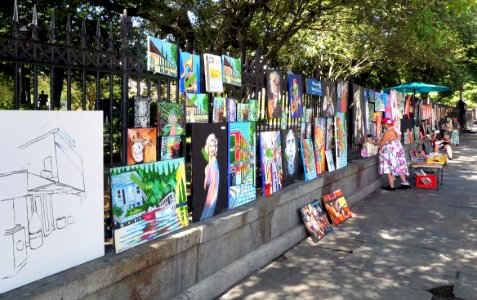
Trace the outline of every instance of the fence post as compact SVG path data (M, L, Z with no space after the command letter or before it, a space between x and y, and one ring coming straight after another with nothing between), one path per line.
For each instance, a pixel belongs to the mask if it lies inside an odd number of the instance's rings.
M128 118L128 86L129 74L128 70L129 66L128 64L129 34L129 22L126 8L120 18L121 26L121 49L122 61L121 84L122 85L121 92L121 110L122 114L121 131L121 164L126 166L127 162L127 140Z

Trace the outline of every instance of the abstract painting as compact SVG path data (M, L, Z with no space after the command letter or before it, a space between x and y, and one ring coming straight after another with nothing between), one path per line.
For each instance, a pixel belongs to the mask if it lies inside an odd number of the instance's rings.
M164 136L166 137L161 137L161 160L165 160L178 158L181 157L181 147L182 149L181 142L181 136Z
M208 94L203 94L185 93L186 111L186 123L208 123L209 103L208 98Z
M222 68L222 60L220 56L209 54L204 54L204 69L206 84L206 91L210 93L223 93Z
M333 120L333 118L326 118L326 135L325 150L332 150L332 143L334 135Z
M236 99L234 98L228 98L227 97L226 102L227 103L226 108L227 122L236 122L237 118L236 113Z
M259 114L258 107L258 100L256 99L250 99L248 105L249 103L249 121L258 121L258 112Z
M280 118L282 113L281 96L281 77L279 72L275 71L268 71L267 74L266 90L267 96L267 106L268 118Z
M353 143L357 145L364 144L366 138L366 134L365 130L364 121L363 106L364 108L363 99L364 95L363 94L363 89L360 85L353 84L353 101L351 105L353 112Z
M290 73L288 76L288 86L290 113L290 117L295 119L299 118L303 116L303 98L302 100L303 92L303 77L300 75Z
M316 165L314 157L313 145L311 141L311 139L301 139L301 148L302 160L304 168L305 177L305 181L309 181L316 178L317 177L316 170Z
M177 77L178 62L177 51L177 45L148 35L147 40L147 70L157 73L173 77Z
M314 151L316 167L316 174L320 174L325 172L326 163L325 154L325 149L326 127L326 118L316 117L314 125Z
M310 78L306 78L305 80L306 92L308 94L318 96L323 96L322 85L321 81L314 79Z
M223 82L224 84L228 84L236 86L241 86L242 68L241 61L240 59L229 57L231 56L222 55L223 71Z
M214 97L213 106L213 112L212 121L213 123L217 123L226 122L226 109L225 98L221 97Z
M231 209L248 203L256 199L255 167L256 161L255 155L256 151L256 130L254 122L239 122L235 123L229 123L229 165L229 195L228 208Z
M333 158L332 150L325 150L326 161L328 170L328 172L331 172L335 170L335 166Z
M260 132L259 136L260 142L261 169L262 177L262 192L263 196L268 196L282 189L283 187L282 155L281 138L280 131L272 131L268 132Z
M227 145L228 139L227 124L191 124L192 166L192 218L194 222L201 221L223 212L228 209L228 181L228 167L227 163L228 149Z
M375 93L375 111L378 112L384 112L385 110L385 105L383 95L385 94L381 93Z
M184 105L179 103L159 102L158 105L158 129L161 136L172 136L185 135L185 116Z
M157 160L156 152L157 130L156 128L135 128L133 129L128 129L127 152L127 164L131 165L148 162L153 162Z
M321 239L327 234L332 231L332 226L328 220L326 212L323 210L321 200L314 200L313 202L298 210L307 230L313 242L317 242Z
M237 103L237 122L244 122L251 121L249 117L250 111L250 107L249 103Z
M180 69L179 92L182 93L200 93L200 83L201 85L200 76L200 57L201 56L180 51Z
M337 190L333 192L322 196L323 203L333 224L333 225L337 225L348 219L352 217L352 214L349 208L341 190Z
M157 238L184 227L189 226L185 176L185 162L183 157L159 162L112 168L110 169L111 183L111 192L115 251L118 253Z
M334 106L336 102L336 90L335 83L331 81L323 80L322 83L323 89L324 91L322 109L323 117L333 117L335 113L335 108Z
M0 294L67 269L71 268L104 255L104 230L103 139L103 113L99 111L9 111L0 111L0 133L1 139L8 142L2 144L0 162Z
M336 112L347 112L348 100L348 81L343 80L339 79L341 80L337 80L337 97Z
M287 130L283 130L281 135L282 139L282 147L283 157L282 162L283 166L283 186L287 186L296 182L298 173L298 143L299 139L297 130L293 129L289 129Z
M142 128L149 127L150 121L150 101L151 103L150 97L142 96L134 96L134 127L137 128Z
M339 169L347 165L347 134L346 117L346 113L337 112L335 118L335 142L336 150L336 169Z

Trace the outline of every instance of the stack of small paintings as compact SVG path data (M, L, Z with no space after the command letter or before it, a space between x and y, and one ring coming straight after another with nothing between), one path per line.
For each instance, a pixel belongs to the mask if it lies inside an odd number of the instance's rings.
M116 253L118 253L187 226L189 224L186 192L185 173L185 162L183 158L129 166L118 167L110 169L114 236Z
M262 192L263 196L268 196L282 189L283 187L282 152L280 131L271 131L269 132L262 132L259 134L260 140L261 171L262 173Z
M333 225L337 225L343 222L352 217L352 214L349 208L341 190L336 190L336 191L322 196L323 203L333 224Z
M209 110L208 99L208 94L201 94L185 93L186 107L186 123L208 123L208 114Z
M152 162L156 161L156 152L157 128L135 128L133 129L128 129L127 152L127 164L131 165L148 162Z
M283 160L282 158L283 166L283 186L287 186L296 182L297 181L298 167L298 143L299 139L298 135L298 131L294 129L290 129L286 130L283 130L281 135L282 137L282 144Z
M159 121L157 126L161 136L172 136L185 135L185 118L184 105L179 103L159 102L158 105L158 117Z
M308 181L316 178L317 176L316 169L316 165L314 157L313 144L312 145L311 139L301 139L301 147L302 159L304 168L305 176L305 181Z
M314 201L298 210L301 216L307 230L314 243L316 243L323 238L327 234L332 231L332 226L329 221L325 211L323 210L321 201L317 200Z

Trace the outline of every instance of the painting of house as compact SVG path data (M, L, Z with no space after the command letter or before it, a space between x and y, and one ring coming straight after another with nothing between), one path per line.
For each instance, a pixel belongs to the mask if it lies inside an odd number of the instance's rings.
M177 77L178 61L177 45L170 43L165 40L161 40L151 36L147 36L147 70L152 72L161 74L173 77Z
M280 131L271 131L269 132L260 132L259 136L260 140L261 174L262 172L262 192L263 196L268 196L282 189L283 187L282 153L281 142L281 136Z
M130 166L118 167L110 169L111 183L111 196L113 216L113 226L115 250L118 253L189 225L185 180L185 162L183 157L164 161Z
M224 84L228 84L236 86L241 86L242 69L241 60L236 58L232 58L232 57L226 55L222 55L223 77L223 82Z
M235 123L229 123L229 160L229 197L228 205L229 209L237 207L252 201L256 199L255 166L256 160L255 156L256 148L255 134L256 130L254 122L239 122Z
M200 75L200 57L201 56L181 51L180 54L180 69L179 92L182 93L200 93L201 76Z
M201 94L185 93L186 111L186 123L207 123L209 120L209 107L208 94Z
M0 138L9 142L3 144L0 159L0 238L0 294L28 283L67 269L104 255L103 216L103 136L102 112L30 111L0 111L0 128L16 128L12 130L0 130Z

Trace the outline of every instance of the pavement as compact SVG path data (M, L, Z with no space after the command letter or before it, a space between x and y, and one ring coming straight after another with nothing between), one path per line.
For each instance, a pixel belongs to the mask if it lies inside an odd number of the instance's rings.
M335 227L330 233L316 244L309 237L292 248L268 265L260 269L218 298L222 300L235 299L396 299L477 299L477 134L461 134L459 147L453 147L454 159L445 166L443 184L439 190L417 188L413 185L412 189L391 191L377 190L350 208L354 217Z

